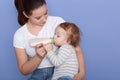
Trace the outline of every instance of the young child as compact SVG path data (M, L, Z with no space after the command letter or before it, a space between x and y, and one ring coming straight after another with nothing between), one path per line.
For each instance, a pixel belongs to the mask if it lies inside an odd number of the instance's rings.
M53 47L51 44L48 44L44 45L45 48L47 52L47 55L46 55L48 58L52 63L52 65L53 63L55 67L54 72L52 79L53 80L73 80L74 75L78 73L78 62L76 54L74 47L76 47L79 43L80 38L80 34L79 29L75 24L67 22L63 22L65 23L62 23L56 28L54 37L54 41L55 45L59 46L60 47L56 50L56 54L54 54Z

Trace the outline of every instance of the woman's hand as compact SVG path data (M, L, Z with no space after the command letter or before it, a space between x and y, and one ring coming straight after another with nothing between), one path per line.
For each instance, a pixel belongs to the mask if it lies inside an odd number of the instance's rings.
M73 80L84 80L84 77L85 75L79 72L79 74L78 72L75 76L74 74Z
M46 51L42 44L38 44L35 48L36 52L37 55L42 58L45 56L46 52Z

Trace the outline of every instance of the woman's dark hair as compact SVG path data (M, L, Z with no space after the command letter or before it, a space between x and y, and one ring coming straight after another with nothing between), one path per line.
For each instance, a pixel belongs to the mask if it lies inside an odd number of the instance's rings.
M26 15L31 15L32 13L31 14L32 10L33 10L38 8L44 5L45 3L46 5L46 1L44 0L15 0L14 3L16 8L18 12L18 21L20 25L24 25L28 20L29 19L25 17L23 13L23 11L24 11Z
M79 44L80 38L80 31L78 27L76 27L78 26L73 23L67 22L63 22L65 23L62 23L58 26L62 28L67 32L68 36L68 41L70 41L70 44L74 46L75 47Z

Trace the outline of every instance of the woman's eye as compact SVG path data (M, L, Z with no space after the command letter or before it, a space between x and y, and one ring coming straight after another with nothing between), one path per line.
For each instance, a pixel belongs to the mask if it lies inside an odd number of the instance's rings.
M48 15L48 12L46 12L45 15Z
M35 18L38 20L42 17L37 17L39 18Z

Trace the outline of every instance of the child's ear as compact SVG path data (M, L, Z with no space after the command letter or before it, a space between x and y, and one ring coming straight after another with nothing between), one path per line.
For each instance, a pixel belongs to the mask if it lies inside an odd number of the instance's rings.
M69 39L66 41L70 44L71 44L71 40Z
M29 17L23 10L23 14L26 18L30 18Z

